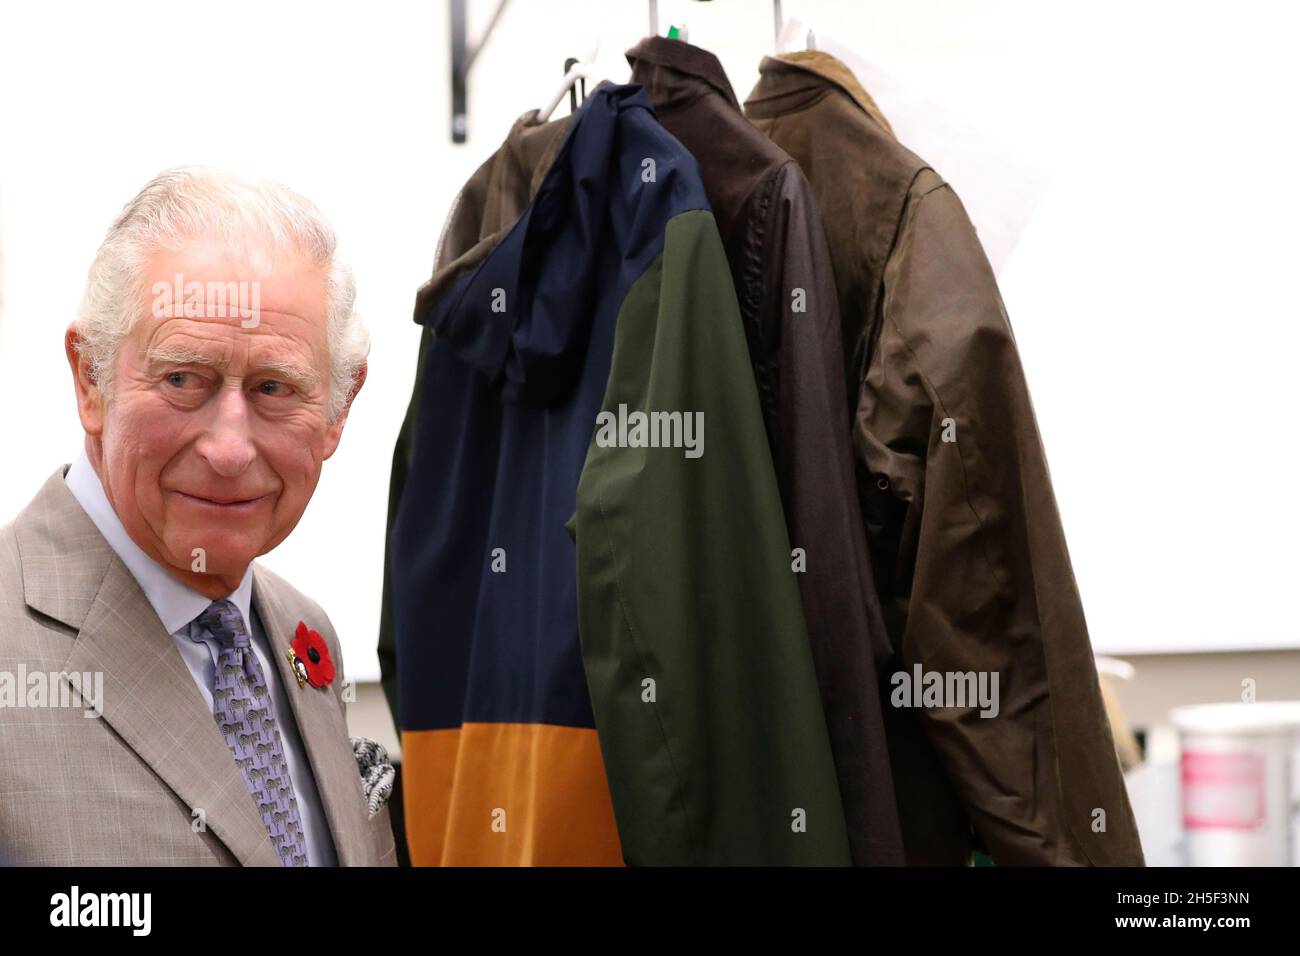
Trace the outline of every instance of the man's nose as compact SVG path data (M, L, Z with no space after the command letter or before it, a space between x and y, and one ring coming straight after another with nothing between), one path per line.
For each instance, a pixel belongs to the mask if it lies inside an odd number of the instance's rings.
M233 383L222 387L213 399L212 418L196 445L196 450L215 472L223 477L238 477L254 460L256 453L250 430L251 426L247 398L242 387Z

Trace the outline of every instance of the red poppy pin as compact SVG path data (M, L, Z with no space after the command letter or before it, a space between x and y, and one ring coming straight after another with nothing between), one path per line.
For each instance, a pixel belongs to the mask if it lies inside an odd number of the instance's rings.
M309 628L304 621L300 621L297 626L294 638L288 651L287 656L300 687L309 682L314 687L323 687L331 683L335 675L335 669L325 641L319 633Z

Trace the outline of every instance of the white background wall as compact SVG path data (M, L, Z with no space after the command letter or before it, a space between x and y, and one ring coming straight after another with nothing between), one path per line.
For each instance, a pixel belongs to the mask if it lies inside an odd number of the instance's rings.
M1300 144L1294 119L1300 84L1293 20L1278 3L962 2L808 2L785 5L1045 171L1052 184L1000 279L1030 381L1096 649L1111 652L1300 647L1300 627L1292 610L1300 526L1293 403L1296 361ZM318 202L332 218L354 264L373 341L370 376L312 504L295 534L265 561L324 604L343 638L350 674L373 678L389 461L414 374L418 333L410 318L415 289L428 274L439 229L454 193L520 114L550 97L566 56L586 54L598 38L610 78L627 78L619 53L647 31L645 1L512 2L470 76L470 142L454 147L449 140L448 15L443 2L234 2L4 5L0 23L0 521L16 513L81 440L60 335L75 313L86 269L112 216L159 169L194 161L243 168L282 179ZM687 19L692 41L717 52L743 100L772 41L772 5L765 0L662 1L661 28ZM486 21L494 0L472 0L471 38Z

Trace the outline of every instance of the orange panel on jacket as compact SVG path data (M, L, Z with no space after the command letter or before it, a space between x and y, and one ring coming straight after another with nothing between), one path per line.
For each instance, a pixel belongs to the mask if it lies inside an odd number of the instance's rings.
M458 728L402 732L404 763L411 773L404 781L404 801L411 860L414 865L487 866L622 866L623 859L597 735L594 729L530 723L467 723Z

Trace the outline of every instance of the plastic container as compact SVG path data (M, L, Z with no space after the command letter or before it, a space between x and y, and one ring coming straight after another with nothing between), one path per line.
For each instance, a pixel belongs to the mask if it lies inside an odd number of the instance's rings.
M1225 703L1179 707L1170 712L1170 720L1180 733L1182 813L1186 862L1190 866L1300 866L1300 701L1262 701L1253 703Z

